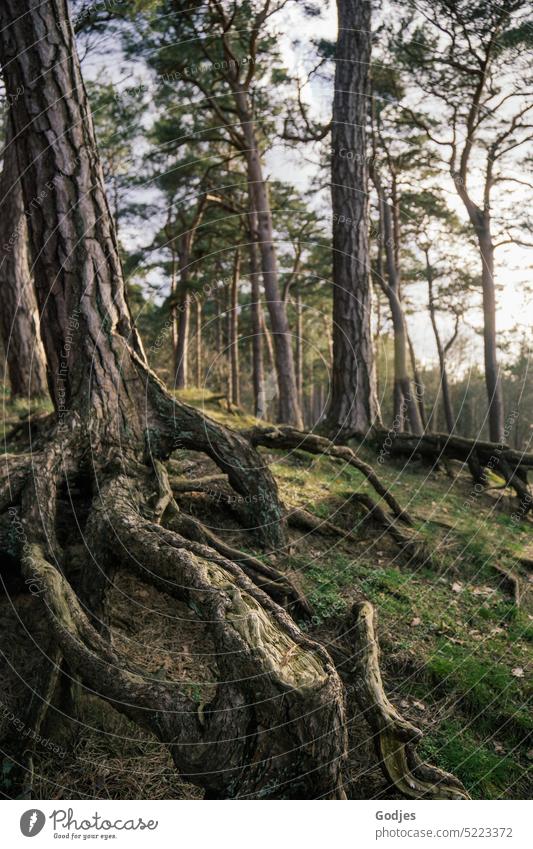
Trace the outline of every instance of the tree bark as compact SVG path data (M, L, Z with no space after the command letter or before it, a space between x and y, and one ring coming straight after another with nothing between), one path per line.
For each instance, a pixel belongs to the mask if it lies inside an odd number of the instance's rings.
M180 253L179 261L180 265L180 278L178 288L179 293L177 309L177 342L175 352L174 373L174 385L177 390L188 388L188 355L190 320L190 297L188 287L188 270L189 259L188 254Z
M259 275L259 265L257 252L256 235L257 229L255 212L250 211L250 234L249 257L251 289L252 354L252 375L254 395L254 415L261 420L266 417L265 383L263 349L263 319Z
M229 330L230 334L229 343L230 365L231 403L240 406L240 380L239 357L239 316L238 312L239 304L240 264L240 249L235 250L230 295L230 301L228 318Z
M304 331L303 322L303 309L301 293L298 290L295 295L296 329L295 352L295 358L296 380L298 396L298 400L301 410L303 407L303 335Z
M379 281L390 305L394 339L394 430L402 431L404 421L408 420L411 432L420 435L423 431L418 400L418 393L414 390L409 376L408 363L408 342L406 322L400 296L400 282L399 271L394 258L394 236L391 212L378 174L374 167L372 174L379 201L382 237L385 247L385 260L388 283L383 280Z
M272 218L268 188L264 178L260 154L258 146L253 116L247 93L239 86L234 89L234 99L246 142L245 154L246 158L248 179L253 199L253 205L257 218L257 234L260 253L264 288L274 339L274 349L279 396L278 401L278 421L302 427L301 412L298 405L291 339L285 303L280 292L279 277L273 232Z
M2 298L2 307L0 311L0 326L9 381L12 397L32 399L47 395L46 361L40 335L39 318L28 255L28 234L11 117L9 110L6 119L6 135L3 158L3 167L0 179L0 290Z
M447 430L449 434L453 433L455 426L455 418L450 393L446 364L445 353L440 334L436 318L436 314L433 283L433 273L429 259L429 254L425 250L426 268L426 277L428 285L428 303L431 322L435 338L439 362L440 380L440 387L442 396L444 413Z
M196 337L195 341L196 355L196 385L199 389L203 383L203 356L202 335L203 331L202 324L202 303L200 297L196 295L195 300L195 329Z
M168 517L180 515L164 465L172 451L182 447L208 453L245 498L264 540L276 550L284 547L283 522L276 486L265 464L244 437L174 400L148 368L128 310L113 224L107 206L95 140L66 0L29 0L22 16L18 0L5 0L0 6L0 53L8 91L23 91L13 111L26 203L34 190L40 197L29 224L40 310L47 309L43 335L47 357L61 365L51 383L58 425L39 451L13 460L17 474L0 486L0 498L9 508L15 497L23 515L24 534L17 554L23 578L37 588L42 611L54 640L73 673L81 676L84 685L166 745L181 776L203 785L207 798L345 798L343 770L347 752L344 686L325 648L305 635L288 615L251 581L236 562L168 527ZM216 648L212 663L217 667L215 691L208 702L199 704L179 681L157 678L135 665L93 623L95 610L76 594L68 549L57 523L62 488L82 472L91 474L82 525L67 523L78 549L90 551L80 567L83 587L99 583L95 563L105 572L118 563L187 605ZM327 452L362 470L365 465L348 449L327 445ZM367 466L366 473L390 504L391 498ZM397 744L395 729L387 727L387 752ZM407 780L405 792L421 793ZM430 795L437 790L433 783L421 791ZM291 428L292 443L302 435ZM324 453L315 439L312 450Z
M371 329L371 297L368 225L367 125L371 44L371 5L369 0L337 0L339 33L336 54L332 133L331 189L333 220L333 360L331 383L331 398L327 415L327 429L338 437L366 433L378 417L378 406L375 383Z
M482 265L483 314L484 320L483 336L484 340L484 354L485 376L489 405L489 431L490 441L499 442L503 440L505 431L503 394L500 371L498 361L496 323L496 303L494 279L494 248L488 215L484 215L483 225L477 228L477 235Z

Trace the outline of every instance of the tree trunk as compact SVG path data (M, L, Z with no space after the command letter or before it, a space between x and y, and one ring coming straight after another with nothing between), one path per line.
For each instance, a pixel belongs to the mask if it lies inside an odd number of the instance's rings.
M389 302L392 318L394 337L394 429L400 431L403 427L404 420L408 419L411 433L422 435L423 429L418 402L417 392L413 388L409 377L407 328L402 304L400 298L400 283L399 272L394 259L394 237L390 207L385 196L378 174L373 170L373 178L379 200L382 237L384 241L386 266L388 283L381 281L383 290Z
M252 374L254 397L254 415L259 419L265 419L266 413L265 382L263 352L263 321L259 275L259 266L256 239L257 226L255 212L250 211L250 236L249 255L251 290L252 355Z
M203 331L202 324L202 303L198 294L195 298L195 312L196 352L196 387L201 388L203 384L203 356L202 335Z
M303 335L304 331L303 324L303 310L301 293L297 291L295 297L296 326L295 357L296 380L298 396L298 400L301 410L303 403Z
M11 117L8 110L6 118L6 135L2 173L0 179L0 290L2 298L2 307L0 311L0 328L12 397L31 399L47 395L46 362L40 335L38 311L28 257L28 234L21 186Z
M411 367L417 394L417 398L420 418L423 429L425 430L427 425L427 421L424 403L424 388L418 367L414 347L408 330L406 326L407 338Z
M368 208L367 125L371 42L371 5L369 0L337 0L339 31L336 54L332 133L332 157L333 265L333 363L331 383L331 397L327 418L328 430L339 437L366 433L378 417L378 406L375 385L371 328L371 295L368 232Z
M485 379L489 405L489 437L492 442L500 442L504 440L505 431L503 394L500 371L498 361L496 323L496 304L494 280L494 250L488 216L484 216L484 225L477 230L477 234L482 264L482 279L484 330L483 328L484 349Z
M189 270L190 256L187 244L187 235L186 233L179 251L179 271L180 271L178 288L177 323L177 343L175 351L175 359L174 368L175 372L174 387L179 390L187 388L188 384L188 368L190 317Z
M245 152L247 167L248 179L253 199L253 204L257 217L257 234L260 253L264 288L274 339L274 349L279 396L278 401L278 421L292 424L299 427L303 426L300 409L298 405L291 339L286 310L286 305L281 296L268 189L263 174L262 164L257 142L254 121L247 94L240 86L233 94L246 142Z
M240 407L240 381L239 358L239 295L240 273L240 251L238 248L235 252L230 293L230 301L228 319L230 336L229 341L230 364L231 402Z

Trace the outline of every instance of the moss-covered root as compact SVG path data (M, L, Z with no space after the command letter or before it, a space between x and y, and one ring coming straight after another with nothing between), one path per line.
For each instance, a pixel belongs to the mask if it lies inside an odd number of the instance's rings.
M385 695L379 664L379 648L375 630L375 616L373 606L365 600L353 606L353 632L355 639L354 665L356 698L373 732L376 749L385 775L403 795L409 798L456 799L469 799L468 794L458 779L442 770L422 762L417 755L416 746L422 736L421 731L401 717Z

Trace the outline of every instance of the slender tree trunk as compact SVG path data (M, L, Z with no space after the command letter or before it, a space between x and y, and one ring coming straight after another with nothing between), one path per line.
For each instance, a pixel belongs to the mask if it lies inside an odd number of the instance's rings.
M178 360L178 338L179 334L178 321L178 312L176 300L177 296L177 259L175 249L171 245L171 289L170 293L171 299L170 313L171 327L172 355L172 360L175 376L176 368L176 364Z
M257 251L256 236L257 229L255 212L250 211L250 234L249 257L251 289L252 354L252 373L254 396L254 415L259 419L264 419L266 415L265 382L263 352L263 321L259 274L259 264Z
M303 309L301 293L297 291L295 297L296 327L296 341L295 360L296 378L298 397L298 401L301 409L303 402L303 336L304 332L303 321Z
M177 310L178 315L177 324L177 343L175 351L175 360L174 367L175 371L174 384L175 388L180 390L186 388L188 384L188 357L190 314L190 299L187 287L187 277L181 272L179 288L180 292Z
M28 257L28 234L16 152L11 115L8 110L6 118L6 137L0 186L0 290L2 302L0 312L0 328L12 397L24 397L28 399L47 395L46 362L40 334L38 311Z
M434 333L438 356L439 363L440 383L446 427L449 434L453 433L455 426L455 417L451 400L446 365L445 354L436 318L433 285L433 276L431 266L426 252L426 275L428 286L428 301L431 324Z
M247 165L248 179L253 199L253 206L257 216L257 232L263 278L263 283L273 334L277 381L279 394L278 405L278 420L302 428L301 412L298 407L295 375L290 332L287 316L286 305L281 296L268 189L263 174L261 159L258 147L254 122L247 93L240 89L234 91L234 98L246 141L245 153Z
M482 275L483 307L484 327L483 331L484 349L485 378L489 404L489 433L491 441L498 443L504 440L504 405L500 371L498 361L496 322L496 302L494 280L494 250L490 226L490 220L486 218L484 224L477 232L482 264Z
M452 172L457 192L464 205L475 233L480 253L484 327L483 327L485 379L488 401L489 436L491 441L498 443L504 439L504 405L500 371L498 361L496 322L496 301L494 279L494 247L491 230L490 197L490 183L485 185L485 209L481 208L472 201L466 188L466 172L462 175Z
M394 237L390 207L387 202L377 173L373 171L373 177L379 199L382 237L385 245L385 258L388 283L382 282L382 288L390 304L394 336L394 429L402 430L404 419L408 419L411 432L419 436L423 433L417 394L413 387L409 376L408 363L408 343L407 328L403 308L399 294L400 287L399 272L394 259Z
M202 322L202 302L198 294L195 298L195 316L196 348L196 385L199 389L203 383L203 354L202 335L203 331Z
M239 357L239 316L238 312L239 304L240 260L240 250L236 249L234 259L230 296L229 323L230 337L229 341L230 363L231 399L233 404L240 406L240 380Z
M408 329L406 329L409 353L412 372L417 393L417 398L420 417L423 429L425 430L427 426L427 421L424 403L424 387L418 367L414 348Z
M371 44L371 5L369 0L337 0L339 33L337 41L333 111L332 142L333 280L333 360L330 402L327 418L327 428L335 435L365 434L379 416L375 384L371 327L371 295L368 232L368 208L367 125Z

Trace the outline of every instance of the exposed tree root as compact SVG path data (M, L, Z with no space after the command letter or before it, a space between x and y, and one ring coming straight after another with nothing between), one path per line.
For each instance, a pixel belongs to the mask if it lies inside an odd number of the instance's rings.
M208 475L197 479L175 478L171 478L171 486L174 494L179 494L191 492L205 492L209 493L213 491L213 485L219 484L227 482L227 475Z
M407 534L399 528L390 516L369 496L363 493L352 493L350 497L350 501L361 504L367 509L369 518L385 530L408 558L420 563L421 561L428 566L431 562L431 555L422 541L416 537L414 533Z
M512 571L493 562L493 567L497 573L503 578L503 584L510 594L516 606L520 608L521 602L521 585L519 577Z
M189 539L209 546L226 558L238 564L253 582L271 596L274 600L283 605L291 604L295 613L305 616L312 615L312 610L308 602L289 577L271 565L260 560L254 556L234 548L226 543L197 519L181 511L173 496L174 486L170 482L165 469L159 461L153 461L161 494L156 506L156 515L165 514L165 522L167 526ZM221 476L213 476L220 480Z
M318 533L324 536L332 536L341 538L344 541L361 543L361 538L352 532L334 524L327 520L320 519L308 511L302 508L290 507L287 512L287 519L289 526L296 528Z
M244 433L253 445L276 449L283 448L293 450L301 450L317 455L322 455L338 459L360 471L376 491L388 505L394 516L406 524L411 525L412 520L408 513L403 509L385 485L381 482L371 466L360 460L350 447L337 445L325 438L312 433L304 432L288 426L271 426L267 427L255 427Z
M467 464L475 484L486 485L486 469L500 473L508 486L513 487L520 501L523 514L533 509L533 494L528 485L528 470L533 468L533 454L527 454L511 448L504 444L499 444L469 439L457 436L437 433L427 433L421 436L405 433L398 433L386 443L389 434L383 430L374 430L375 443L392 456L412 457L421 456L435 464L444 459L460 461Z
M374 741L384 774L402 794L410 798L457 799L469 799L468 795L460 782L453 776L421 761L416 752L416 745L421 739L421 732L399 714L386 697L379 668L379 648L375 632L374 611L372 605L366 601L354 606L352 613L354 622L353 629L355 652L353 656L354 688L357 700L374 733Z

